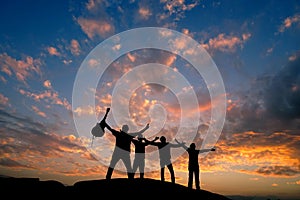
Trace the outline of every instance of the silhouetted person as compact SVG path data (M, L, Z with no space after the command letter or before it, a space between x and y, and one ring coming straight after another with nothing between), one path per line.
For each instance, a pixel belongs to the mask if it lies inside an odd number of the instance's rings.
M140 177L142 180L144 177L145 159L145 150L146 146L147 146L152 142L153 142L160 138L159 137L155 137L152 141L150 141L145 138L139 137L139 135L137 139L133 138L132 141L132 142L135 146L135 155L133 165L133 173L135 173L139 167Z
M166 138L163 136L160 137L160 142L150 142L151 145L157 146L159 150L159 154L161 171L161 181L165 181L164 174L164 170L166 165L171 175L171 179L172 183L175 183L175 175L173 167L171 160L171 148L174 148L181 147L181 144L174 144L167 142L166 143Z
M188 147L183 143L179 143L176 139L175 141L179 144L181 144L182 147L187 151L189 156L188 169L188 188L192 188L193 186L193 177L195 177L195 186L197 190L200 190L200 169L198 160L198 156L201 152L202 153L210 151L215 151L215 149L214 148L208 149L201 149L203 150L196 149L196 147L195 143L191 143L189 147Z
M111 131L112 135L116 137L115 147L112 156L111 161L106 174L106 179L110 180L115 166L119 160L122 160L126 168L128 177L129 179L133 179L134 175L132 170L130 156L130 151L131 143L132 139L138 135L140 135L149 128L149 124L146 125L143 129L138 132L132 133L128 133L129 129L128 125L123 125L121 130L117 130L113 129L107 124L106 125L107 129Z
M92 128L91 132L93 136L92 137L92 141L91 146L93 145L93 141L95 137L101 137L103 136L105 132L106 120L108 114L110 110L110 108L108 108L107 107L106 112L104 116L100 122L96 123L96 125Z

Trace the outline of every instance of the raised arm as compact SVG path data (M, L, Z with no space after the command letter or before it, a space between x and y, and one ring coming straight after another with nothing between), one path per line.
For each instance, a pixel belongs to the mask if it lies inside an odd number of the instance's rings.
M179 142L175 137L175 140L178 145L186 150L189 148L184 144L186 143L183 142Z
M130 135L134 137L139 135L140 137L149 127L149 122L143 129L137 132L130 133Z
M100 122L100 124L99 122L101 129L102 127L103 131L106 126L106 119L108 114L110 110L110 108L108 108L107 107L106 112L104 116Z
M112 132L112 133L116 131L116 130L112 128L105 122L105 126L108 130Z
M215 151L215 148L212 148L208 149L203 149L199 150L199 153L202 153L211 151Z
M149 140L145 138L142 139L147 143L145 144L148 144L152 143L159 139L159 137L158 137L153 138L155 139Z
M108 108L107 107L106 112L102 120L103 121L105 121L110 110L110 108Z
M154 142L157 140L153 140L149 141L148 139L150 145L157 146L158 148L161 144L161 142ZM160 138L158 137L157 137L158 139Z

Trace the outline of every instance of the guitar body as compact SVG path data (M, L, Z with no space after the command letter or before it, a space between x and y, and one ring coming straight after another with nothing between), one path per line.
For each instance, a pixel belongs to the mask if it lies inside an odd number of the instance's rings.
M102 137L104 134L104 127L103 129L100 125L100 123L98 123L92 128L91 132L94 137Z

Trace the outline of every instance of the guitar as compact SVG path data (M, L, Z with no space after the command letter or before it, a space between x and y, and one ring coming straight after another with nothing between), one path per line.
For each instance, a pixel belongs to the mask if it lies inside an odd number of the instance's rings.
M107 107L106 112L103 118L100 122L96 123L96 124L91 130L91 134L92 132L93 137L101 137L103 136L105 131L104 132L106 122L105 121L110 110L110 108L108 108Z

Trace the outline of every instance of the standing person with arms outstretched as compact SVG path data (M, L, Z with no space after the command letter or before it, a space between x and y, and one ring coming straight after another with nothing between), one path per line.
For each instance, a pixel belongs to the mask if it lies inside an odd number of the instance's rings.
M152 142L153 142L160 138L159 137L155 137L152 141L150 141L145 138L138 136L137 140L136 138L132 139L132 142L135 146L135 155L133 165L133 173L135 173L139 167L140 177L142 180L144 177L145 159L145 147L149 145Z
M133 179L134 174L133 174L130 157L130 151L131 143L132 139L138 135L140 135L149 128L149 124L148 124L141 130L137 132L132 133L128 133L129 129L128 125L123 125L121 130L116 130L112 128L106 123L106 127L112 134L115 138L116 139L115 146L112 156L111 161L106 174L106 179L110 181L115 166L119 160L122 160L126 168L128 177L129 179Z
M193 178L195 175L195 186L197 190L200 190L200 170L198 158L198 154L211 151L215 151L215 148L207 149L201 149L203 150L196 149L196 147L195 143L191 143L189 147L188 147L183 143L179 143L175 138L175 141L179 144L187 151L189 156L188 169L188 188L192 188L193 184Z
M165 181L164 175L164 171L165 167L167 167L170 173L171 177L171 182L174 183L175 183L175 175L173 167L171 160L171 148L174 148L181 147L181 144L173 144L166 141L166 137L165 136L161 136L160 138L160 142L150 142L151 145L157 146L159 150L159 154L161 171L160 170L161 176L161 181Z

